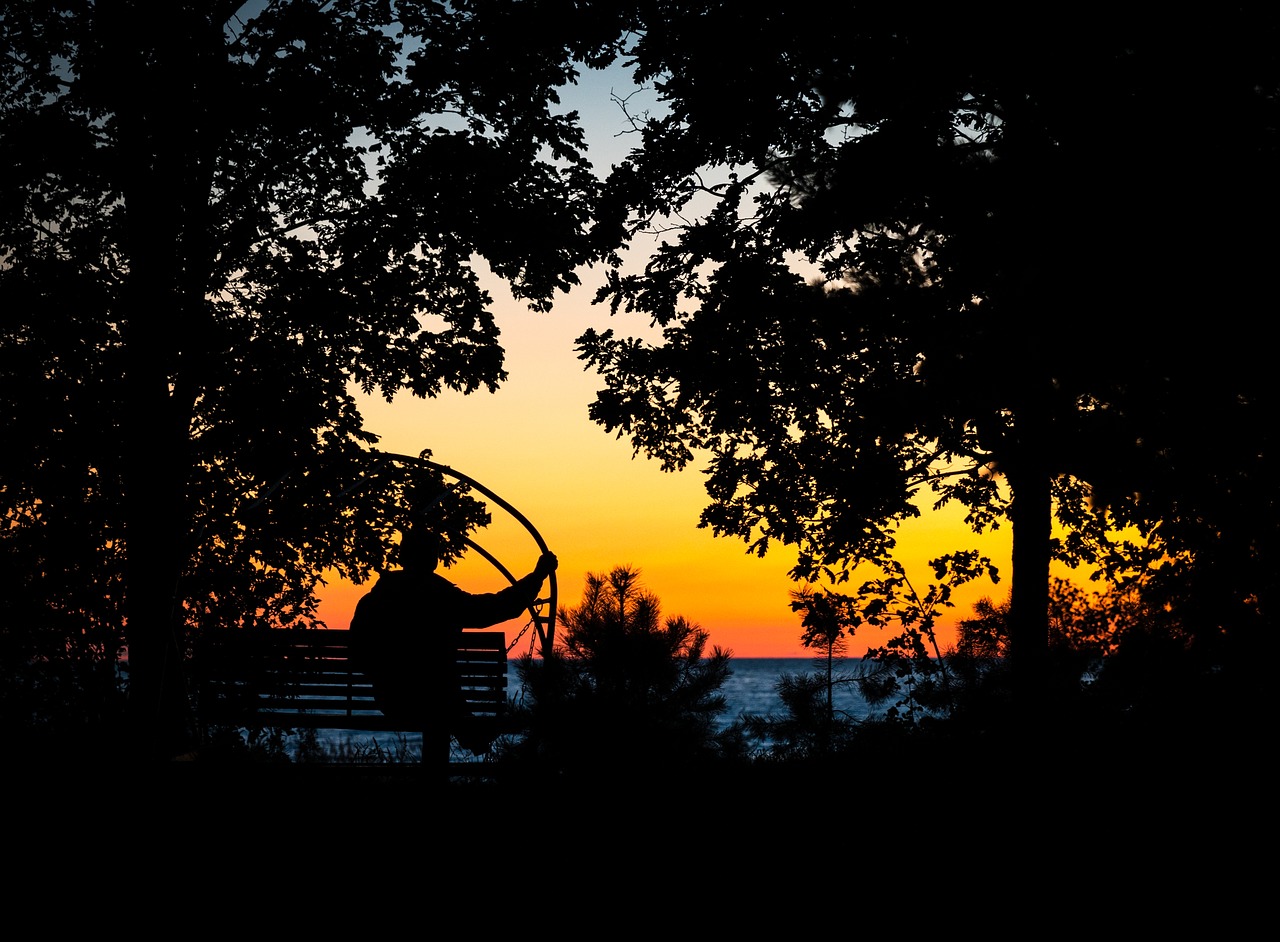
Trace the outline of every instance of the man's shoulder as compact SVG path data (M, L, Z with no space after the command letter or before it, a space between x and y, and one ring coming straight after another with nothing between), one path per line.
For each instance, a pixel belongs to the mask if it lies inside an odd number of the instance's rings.
M444 577L434 572L418 573L401 570L393 570L380 575L368 592L357 602L355 613L363 620L378 618L383 614L410 606L419 607L435 598L446 596L465 595L464 591Z
M406 570L390 570L379 575L369 591L363 598L383 598L427 591L439 587L441 583L449 588L454 586L435 572L414 572Z
M412 601L421 591L414 588L413 581L405 578L406 574L399 570L382 573L367 592L357 601L350 626L352 630L362 630L373 624L395 616L399 610Z

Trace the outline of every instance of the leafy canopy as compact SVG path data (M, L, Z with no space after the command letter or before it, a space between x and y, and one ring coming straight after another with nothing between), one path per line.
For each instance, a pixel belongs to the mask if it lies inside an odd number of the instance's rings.
M558 94L603 48L587 27L557 38L537 27L565 4L283 0L225 4L59 1L0 3L0 150L7 173L0 195L0 430L7 442L0 469L9 586L88 625L130 625L131 660L140 672L146 650L172 636L168 612L183 622L315 619L315 586L331 566L359 580L383 560L406 493L426 484L376 467L352 390L426 397L494 388L506 378L499 334L480 275L488 269L539 312L577 281L576 269L600 257L613 235L595 221L600 182L591 169L577 115L559 107Z
M1120 561L1106 534L1132 523L1148 541L1166 541L1175 523L1196 530L1186 507L1216 504L1224 493L1219 460L1239 463L1231 488L1266 479L1257 445L1275 408L1250 330L1262 302L1246 281L1227 276L1274 246L1277 79L1275 16L1251 5L1153 29L1144 13L1110 7L1079 11L1050 30L1007 41L1006 11L959 9L929 12L860 4L836 25L815 30L808 10L696 3L636 5L638 27L628 55L663 103L662 113L636 117L638 146L609 182L632 212L631 232L654 239L654 254L641 273L614 272L599 297L615 312L645 316L663 332L660 344L593 330L580 337L581 358L604 377L591 418L672 470L709 454L705 525L764 553L774 541L797 546L796 576L843 579L863 560L885 565L894 550L894 531L927 500L962 503L975 530L1002 524L1019 495L1030 509L1046 490L1071 537L1059 544L1033 516L1023 571L1046 571L1050 552L1069 562L1147 563L1167 552ZM1253 430L1248 446L1212 434L1215 428ZM732 49L733 67L704 50Z

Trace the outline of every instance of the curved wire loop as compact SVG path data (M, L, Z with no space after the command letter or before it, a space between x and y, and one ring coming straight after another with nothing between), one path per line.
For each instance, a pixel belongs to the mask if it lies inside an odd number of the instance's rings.
M377 451L371 451L379 458L425 466L453 478L484 495L498 505L527 530L542 553L550 552L545 540L529 520L512 505L490 489L469 476L450 467L424 458ZM545 614L538 609L541 599L531 604L528 609L534 624L541 653L545 654L551 650L554 643L554 625L557 606L557 584L556 575L553 571L549 576L549 596L545 601L547 610ZM518 580L497 558L474 541L467 537L466 544L477 552L513 584Z

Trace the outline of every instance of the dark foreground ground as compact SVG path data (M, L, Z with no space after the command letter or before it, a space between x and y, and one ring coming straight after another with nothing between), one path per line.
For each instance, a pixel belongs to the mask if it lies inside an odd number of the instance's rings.
M446 776L420 767L182 762L143 767L70 760L11 768L7 777L9 898L15 910L33 886L63 888L76 912L86 911L86 893L106 899L104 913L176 905L184 935L196 929L378 935L410 925L490 927L486 933L555 935L750 934L783 917L792 928L881 924L897 932L1005 928L996 937L1049 938L1094 934L1105 925L1127 932L1210 931L1216 938L1245 938L1272 897L1275 823L1271 744L1249 735L1120 742L1103 749L1060 743L934 745L919 750L879 749L826 764L711 766L697 769L582 771L573 775Z
M716 821L800 832L800 822L839 822L848 832L987 830L994 833L1066 827L1084 844L1123 821L1184 833L1261 828L1272 821L1274 797L1273 739L1259 728L1119 737L1109 742L1076 738L881 744L823 762L716 763L680 768L584 768L561 773L481 764L452 772L411 763L376 765L194 760L142 765L69 759L14 764L7 777L8 804L23 820L68 823L108 818L139 832L151 825L268 841L276 834L287 847L318 832L339 839L351 835L463 829L503 841L513 828L534 826L546 834L608 844L610 834L628 826L660 832L707 822L707 839L714 839Z

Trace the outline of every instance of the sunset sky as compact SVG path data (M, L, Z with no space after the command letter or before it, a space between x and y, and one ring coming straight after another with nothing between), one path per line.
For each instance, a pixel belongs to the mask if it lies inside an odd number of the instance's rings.
M642 334L647 324L623 318L610 326L608 309L590 303L604 272L586 270L581 287L558 300L552 312L538 315L510 298L498 281L490 280L510 380L495 394L447 394L426 402L404 395L389 405L378 397L360 397L367 428L381 436L381 450L412 456L430 448L432 459L480 482L525 515L560 559L557 579L560 607L579 602L585 575L627 564L640 570L642 584L662 601L663 615L682 615L709 631L711 643L742 657L805 657L813 653L800 646L800 618L789 609L793 550L779 546L762 559L748 554L744 543L697 528L699 513L708 501L697 469L668 474L590 421L586 412L601 381L575 357L574 341L586 328L614 326L622 334ZM939 641L949 642L951 622L970 613L972 602L984 595L1002 599L1008 588L1008 528L980 540L963 525L960 511L927 514L902 532L900 558L923 591L930 578L927 559L956 549L981 548L1002 571L999 586L985 580L958 591ZM620 160L628 146L622 113L609 94L625 87L625 75L613 71L582 84L565 106L579 110L591 131L592 155L601 168ZM529 533L494 506L494 525L475 538L519 577L532 568L539 550ZM507 582L490 564L473 554L444 573L468 591L495 591ZM367 589L335 581L322 596L321 616L331 627L346 628L357 598ZM848 650L853 656L886 639L883 631L864 629ZM510 639L521 622L504 625Z

